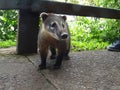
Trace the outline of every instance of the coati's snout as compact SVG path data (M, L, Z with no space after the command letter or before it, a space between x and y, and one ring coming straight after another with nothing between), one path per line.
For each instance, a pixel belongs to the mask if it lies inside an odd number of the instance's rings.
M64 32L64 33L61 34L61 39L67 39L68 35L68 34Z

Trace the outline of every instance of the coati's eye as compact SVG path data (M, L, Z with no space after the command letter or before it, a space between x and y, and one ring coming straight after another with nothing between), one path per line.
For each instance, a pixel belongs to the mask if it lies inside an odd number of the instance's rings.
M62 25L63 29L65 26L63 22Z
M56 23L54 22L52 22L51 25L51 29L54 29L56 27Z
M57 27L57 23L55 22L51 22L49 27L51 32L55 32Z

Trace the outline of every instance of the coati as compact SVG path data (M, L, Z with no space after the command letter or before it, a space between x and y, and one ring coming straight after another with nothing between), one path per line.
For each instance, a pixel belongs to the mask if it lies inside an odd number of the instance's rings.
M38 43L39 51L41 58L41 64L39 65L39 69L45 69L46 67L46 60L48 52L49 49L51 51L51 55L50 57L51 59L55 59L56 57L56 61L53 68L55 69L59 69L62 63L62 60L65 59L69 59L69 56L68 56L70 49L70 34L68 26L66 22L66 16L60 16L50 13L41 13L41 15L40 15L42 19L42 26L40 32L39 30L38 39ZM57 50L57 54L56 52Z

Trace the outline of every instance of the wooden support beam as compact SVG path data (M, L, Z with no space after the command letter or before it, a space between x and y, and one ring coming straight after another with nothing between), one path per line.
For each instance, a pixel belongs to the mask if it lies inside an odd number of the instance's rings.
M93 17L104 18L111 18L120 19L120 10L112 9L104 8L89 6L80 5L68 3L55 2L47 1L42 1L38 0L31 5L33 6L31 6L33 11L48 12L53 12L51 13L55 12L53 13L64 14L72 15L83 16Z
M25 54L36 53L37 51L37 42L39 27L39 13L37 12L32 12L28 10L20 10L19 13L19 25L17 26L19 26L18 30L19 28L18 33L18 37L17 52L19 54Z

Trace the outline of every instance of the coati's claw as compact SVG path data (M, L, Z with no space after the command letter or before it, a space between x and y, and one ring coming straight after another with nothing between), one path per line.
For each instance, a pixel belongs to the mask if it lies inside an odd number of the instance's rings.
M44 65L39 65L38 71L39 70L47 69L46 68L46 66Z
M70 57L67 55L62 58L65 60L70 60Z
M56 59L56 55L52 55L51 54L50 59Z
M60 66L56 65L54 65L53 69L60 69Z

